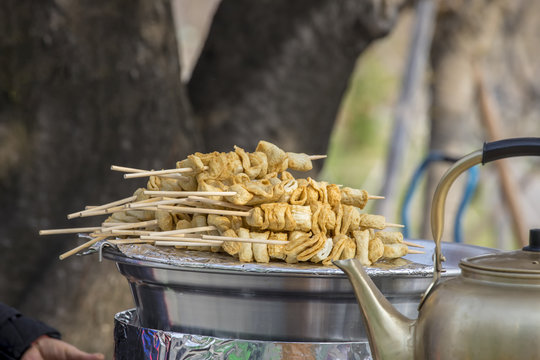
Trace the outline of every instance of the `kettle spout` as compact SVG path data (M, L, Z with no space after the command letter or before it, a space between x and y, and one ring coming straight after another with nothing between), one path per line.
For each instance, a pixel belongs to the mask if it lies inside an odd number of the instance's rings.
M332 262L346 273L351 283L360 306L366 328L367 329L371 352L374 359L383 360L387 359L398 360L413 359L414 355L414 326L416 321L408 318L395 309L379 290L366 272L358 259L349 259L336 261Z

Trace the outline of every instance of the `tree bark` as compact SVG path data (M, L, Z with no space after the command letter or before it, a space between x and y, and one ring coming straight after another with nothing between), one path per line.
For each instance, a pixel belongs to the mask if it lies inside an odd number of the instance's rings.
M38 237L38 229L86 226L99 223L102 219L65 220L67 213L127 196L146 182L123 180L121 174L110 173L110 164L117 164L146 169L172 167L175 161L195 151L230 150L234 143L252 150L259 138L274 141L287 149L313 153L325 153L335 116L357 56L370 42L391 30L402 1L350 0L336 2L327 0L288 2L282 0L246 1L224 1L218 11L208 42L190 84L190 94L197 116L195 121L181 83L176 40L168 0L137 1L5 0L0 5L0 211L3 224L0 228L0 299L58 328L67 340L88 351L101 351L111 357L113 314L133 306L127 284L110 263L97 264L94 257L72 258L59 262L58 255L76 244L73 236Z
M18 307L29 316L35 316L59 328L67 339L90 351L112 352L112 314L133 306L127 284L110 263L97 264L94 258L75 258L59 262L58 255L76 244L75 236L38 238L38 229L72 227L102 220L66 221L66 214L93 204L100 204L130 195L142 182L128 182L109 170L111 163L142 168L174 167L174 161L198 149L199 145L180 80L176 41L168 1L22 1L9 0L0 4L0 158L5 160L0 165L0 213L3 224L0 228L0 300Z
M486 91L493 96L501 115L504 137L532 136L540 132L540 123L537 119L540 113L538 84L533 80L538 78L540 70L535 61L538 55L537 36L540 29L537 19L540 3L521 0L517 1L499 0L495 1L473 0L465 2L440 2L441 6L431 53L433 71L432 82L432 127L430 149L443 151L453 156L462 156L481 147L483 142L489 139L479 117L479 105L474 69L480 69L485 79ZM482 167L481 185L486 189L481 201L485 209L492 216L486 216L485 223L480 226L486 232L491 229L490 237L500 237L506 241L497 241L496 246L515 248L516 244L508 241L511 237L508 226L501 226L501 220L493 221L493 217L508 221L510 215L505 213L506 204L502 202L496 181L497 175L490 166ZM524 185L528 176L524 160L513 160L511 165L521 166L521 171L512 171L519 180L515 195L520 198L519 204L525 209L531 209L533 196L519 196L526 193ZM435 187L446 168L440 167L430 172L426 208L428 210ZM451 225L457 204L454 199L460 199L463 187L458 184L449 196L450 203L447 209L448 216L446 223ZM535 211L524 211L529 226L534 226ZM425 236L430 237L429 219L425 219ZM451 231L445 231L447 240L452 240ZM469 240L476 237L472 234L468 234ZM478 235L481 231L477 228L474 234Z
M207 40L188 86L189 96L199 125L208 150L229 150L235 144L250 150L254 149L259 139L266 139L292 151L308 152L312 154L325 154L336 115L358 55L374 40L387 34L394 24L403 1L311 0L290 1L282 0L266 0L254 2L247 0L224 1L217 10Z
M482 135L480 127L475 115L475 94L472 68L472 64L478 44L479 35L482 31L482 23L489 21L483 12L472 11L474 7L472 3L477 7L483 6L480 1L471 1L469 9L459 8L448 8L442 3L437 21L431 52L431 62L433 70L431 93L432 97L431 112L431 137L429 143L430 151L437 151L452 157L460 157L477 148ZM463 177L452 188L448 198L445 215L445 224L444 241L453 241L452 227L464 184ZM439 180L449 166L447 163L433 163L428 174L427 191L425 207L426 215L430 213L432 197ZM429 217L425 216L423 234L424 238L431 238L431 231ZM478 17L482 13L484 20L479 21Z

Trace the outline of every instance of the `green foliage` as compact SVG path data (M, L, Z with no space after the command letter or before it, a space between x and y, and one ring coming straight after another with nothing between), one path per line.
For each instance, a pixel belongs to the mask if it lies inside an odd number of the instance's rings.
M339 117L330 142L329 157L326 162L321 178L333 182L350 186L360 186L365 180L371 170L377 163L384 159L390 118L385 113L390 107L390 103L397 82L395 78L388 74L375 56L368 53L359 61L351 79L349 87L343 102Z

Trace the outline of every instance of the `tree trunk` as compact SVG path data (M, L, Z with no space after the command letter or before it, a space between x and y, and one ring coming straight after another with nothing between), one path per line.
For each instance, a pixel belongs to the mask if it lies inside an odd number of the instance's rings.
M475 95L472 65L475 49L478 49L478 42L481 26L477 18L480 13L473 14L471 3L469 9L463 9L458 12L452 11L441 4L441 9L438 18L431 51L431 58L433 70L432 85L431 127L430 150L439 152L458 158L477 148L481 141L481 132L479 124L475 116ZM452 188L448 198L446 209L444 240L449 241L453 240L452 226L462 193L464 184L463 177ZM430 213L432 197L437 184L449 165L448 163L434 163L428 173L428 181L426 201L426 214ZM425 217L423 233L425 238L431 238L431 231L429 217ZM478 7L482 0L475 2Z
M430 149L445 151L451 155L462 156L481 147L483 142L490 139L480 120L475 69L479 69L482 73L487 90L494 100L501 119L504 137L534 136L540 132L539 107L540 92L537 81L540 70L535 61L538 55L537 38L539 27L537 19L540 6L538 2L500 0L496 1L473 0L462 3L442 2L431 53L433 70L432 99L432 128ZM509 223L510 215L504 211L508 207L501 199L497 181L498 177L494 166L484 166L481 171L481 186L478 191L482 198L484 217L472 233L468 233L466 240L475 240L487 234L491 239L498 236L507 239L491 245L506 248L516 248L517 244L513 242L508 226L501 226L501 219ZM539 212L529 211L533 206L534 190L528 193L524 185L528 181L526 160L515 159L511 161L514 168L511 175L516 177L520 185L514 191L527 219L528 226L536 226L534 219ZM447 226L451 225L463 187L457 184L449 195ZM436 168L430 175L426 198L430 202L435 187L446 168ZM431 237L428 225L425 230L425 236ZM446 239L451 240L452 233L448 229ZM516 166L520 167L519 171L514 170ZM430 224L427 218L424 224Z
M275 141L287 149L313 153L325 153L334 119L357 56L371 41L385 34L393 25L401 1L351 0L337 2L326 0L287 2L283 0L246 1L224 1L218 11L208 42L190 84L191 97L199 123L194 122L180 79L180 70L169 1L103 1L5 0L0 6L0 213L4 225L0 229L0 300L20 309L27 315L36 317L62 330L65 339L86 350L104 352L111 358L113 314L133 306L127 284L110 263L97 264L95 257L71 258L59 262L58 255L76 244L75 236L38 237L38 229L86 226L100 223L103 219L66 220L66 214L129 195L145 181L123 181L121 174L110 173L110 164L117 164L146 169L174 166L174 162L195 151L214 150L230 150L234 143L252 150L259 138Z
M99 222L104 219L65 220L68 213L129 195L145 182L122 180L122 175L110 172L110 164L118 164L142 168L174 167L174 161L199 148L198 140L181 86L176 44L169 2L165 0L151 1L11 1L2 1L0 8L0 160L0 212L3 224L0 231L0 300L18 307L28 315L37 317L59 328L67 339L88 350L112 353L112 314L133 306L127 284L110 263L98 264L95 258L73 258L60 262L57 255L78 243L74 236L38 238L38 229L70 227Z
M217 9L209 35L189 84L189 95L202 133L208 150L229 150L235 144L253 151L259 139L265 139L278 144L287 149L315 154L325 154L336 115L358 55L373 41L389 32L396 21L401 1L305 0L296 1L276 0L252 1L246 0L225 1Z

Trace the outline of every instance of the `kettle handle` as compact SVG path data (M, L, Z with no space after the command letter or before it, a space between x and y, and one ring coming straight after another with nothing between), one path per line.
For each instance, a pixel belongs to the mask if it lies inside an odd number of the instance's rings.
M475 151L465 156L454 163L442 177L435 191L432 203L431 218L431 225L433 238L435 242L434 267L434 276L432 282L424 294L419 306L420 309L434 287L440 281L440 274L442 270L442 263L445 259L441 252L441 241L444 225L444 214L446 198L449 190L454 181L464 172L470 168L478 164L483 164L500 159L521 156L540 156L540 138L515 138L485 143L482 150Z

